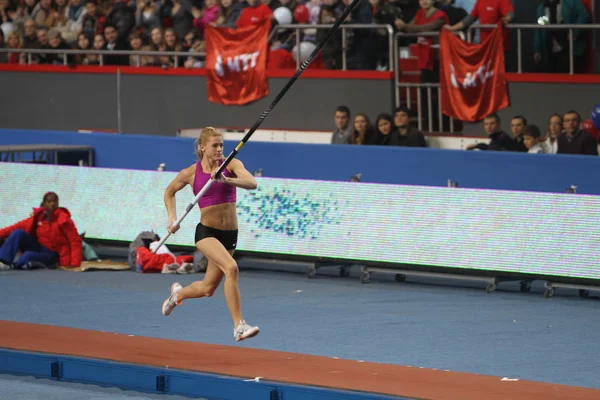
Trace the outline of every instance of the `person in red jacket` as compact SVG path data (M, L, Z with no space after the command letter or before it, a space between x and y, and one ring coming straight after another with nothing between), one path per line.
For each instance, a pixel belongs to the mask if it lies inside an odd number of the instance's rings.
M237 28L241 28L254 25L260 23L266 19L273 17L273 11L266 5L262 3L258 0L247 0L248 6L243 9L236 23Z
M82 240L78 233L69 211L65 208L59 206L59 199L57 194L53 192L48 192L44 195L40 208L34 208L30 217L6 228L0 230L0 239L6 239L4 243L0 248L0 269L6 269L12 267L19 269L27 269L45 267L52 267L58 265L65 267L80 267L82 259ZM21 253L20 257L15 261L17 253Z

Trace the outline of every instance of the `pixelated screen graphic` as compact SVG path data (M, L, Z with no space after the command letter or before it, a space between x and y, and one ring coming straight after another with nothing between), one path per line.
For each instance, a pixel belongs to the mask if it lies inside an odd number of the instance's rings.
M255 191L237 190L239 229L238 249L244 251L444 267L600 279L600 228L600 196L452 188L265 178L257 178L260 187ZM44 193L50 189L60 194L60 205L69 209L79 230L91 238L131 241L143 230L153 230L162 236L166 229L167 216L163 201L164 190L176 174L166 172L0 163L0 226L5 227L29 216L33 207L39 206ZM195 227L201 217L197 205L184 220L180 231L170 237L166 243L193 246ZM179 216L194 197L190 187L178 193L177 210Z

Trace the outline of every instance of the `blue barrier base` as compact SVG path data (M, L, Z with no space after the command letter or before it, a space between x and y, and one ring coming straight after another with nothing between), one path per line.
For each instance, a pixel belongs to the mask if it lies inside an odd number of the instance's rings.
M405 397L393 397L374 394L286 384L277 382L249 380L240 378L139 365L119 363L106 360L84 358L0 349L0 373L31 376L65 382L93 384L105 387L113 387L147 393L176 395L193 398L200 397L210 399L231 400L243 398L247 400L337 400L341 399L354 400L367 400L409 399Z

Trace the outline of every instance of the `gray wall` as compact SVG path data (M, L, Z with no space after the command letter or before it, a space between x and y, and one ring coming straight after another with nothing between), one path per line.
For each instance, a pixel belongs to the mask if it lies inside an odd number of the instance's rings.
M0 76L0 85L4 94L3 104L0 108L0 128L14 128L60 130L74 130L84 128L117 130L117 79L115 74L42 73L3 72ZM248 127L252 125L288 80L284 79L269 79L271 93L267 98L246 106L223 106L207 102L205 77L183 76L122 75L122 124L124 132L166 135L175 135L177 128L196 128L208 125ZM379 80L299 79L262 124L262 128L329 130L333 128L333 111L339 104L347 104L353 113L365 112L374 120L378 113L393 110L393 83ZM513 115L524 114L531 123L544 127L549 115L575 109L588 119L594 105L600 102L600 85L580 84L510 83L509 87L511 106L499 112L508 130L508 122ZM477 135L482 134L480 123L465 126L464 134Z
M1 128L14 128L72 130L83 128L106 129L117 130L117 77L112 74L87 74L3 72L0 76L0 86L5 94L9 93L0 109ZM182 76L121 75L122 128L124 132L167 135L175 135L178 128L196 128L209 125L245 127L252 126L289 79L269 79L270 93L268 97L246 106L223 106L208 102L205 77ZM298 79L262 124L263 128L291 128L313 130L333 130L333 111L339 105L348 104L353 112L365 112L374 117L380 112L393 110L393 83L379 80L309 79Z

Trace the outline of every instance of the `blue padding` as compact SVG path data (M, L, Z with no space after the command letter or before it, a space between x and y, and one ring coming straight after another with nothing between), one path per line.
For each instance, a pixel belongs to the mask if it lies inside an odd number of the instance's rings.
M264 176L269 177L338 181L348 181L352 175L360 173L364 182L433 186L446 186L449 179L457 182L460 187L564 193L569 186L576 185L578 193L600 195L600 181L596 176L596 171L600 170L600 157L453 150L389 147L254 142L250 140L237 155L251 172L262 168ZM160 163L165 163L168 171L178 171L196 161L193 147L194 139L145 135L125 135L98 133L85 134L72 132L23 130L0 130L0 145L47 143L92 145L96 152L96 167L150 170L155 170ZM226 141L226 155L234 148L238 142Z
M114 387L141 392L169 394L195 398L199 397L211 399L232 400L243 398L247 400L342 400L372 400L411 399L359 392L355 392L260 381L247 380L239 378L130 364L119 363L105 360L89 359L59 355L49 355L4 349L0 349L0 373L4 373L57 379L61 381L91 384L107 387Z

